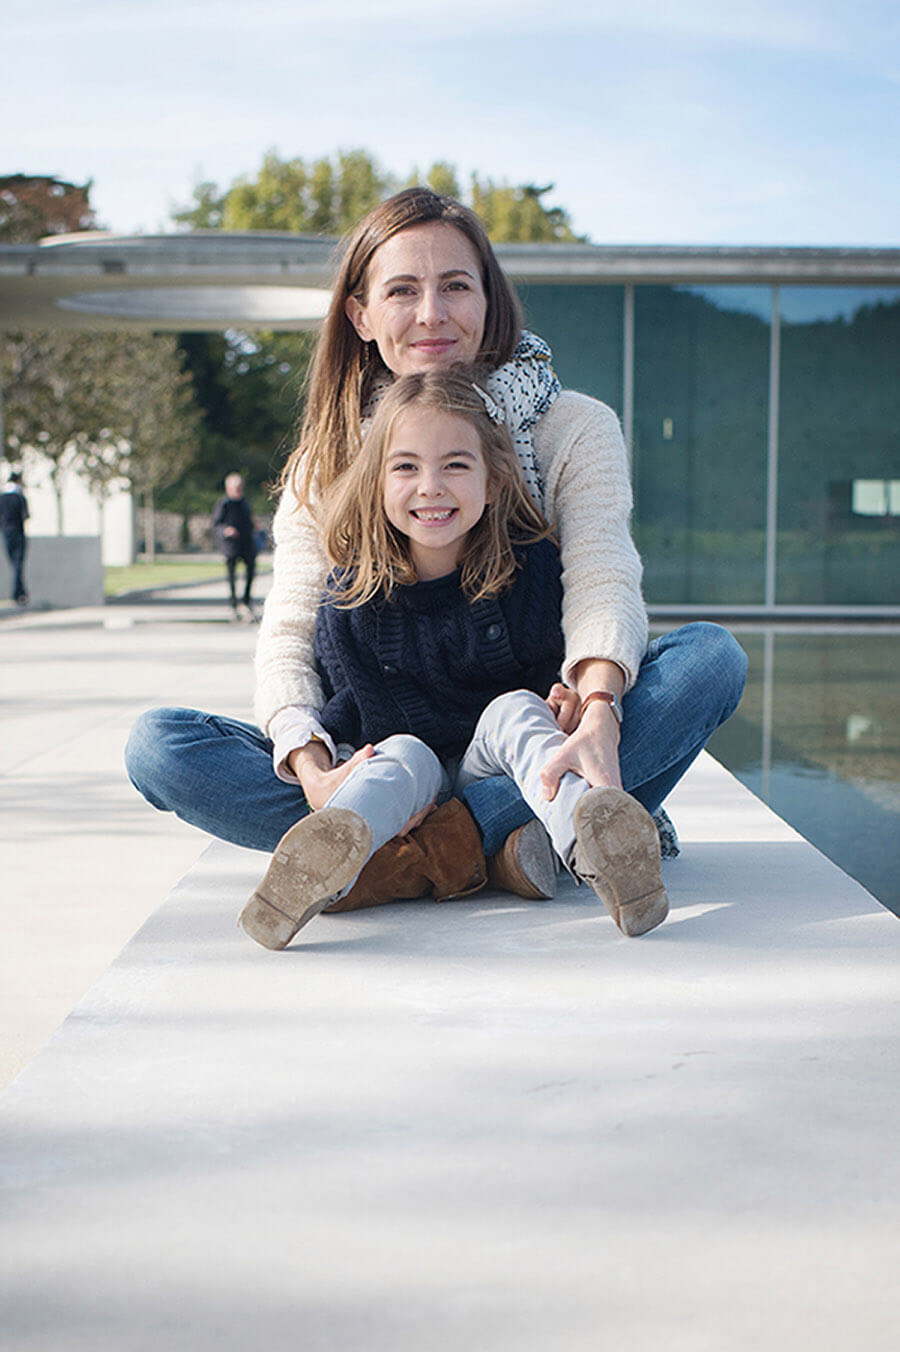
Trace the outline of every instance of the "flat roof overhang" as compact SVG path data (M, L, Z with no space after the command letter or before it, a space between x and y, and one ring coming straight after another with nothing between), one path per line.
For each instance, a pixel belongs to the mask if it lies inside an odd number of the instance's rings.
M208 232L154 236L121 236L99 232L52 237L31 245L0 245L0 329L82 329L220 330L231 327L293 331L317 328L327 308L339 242L334 239L267 232L238 233ZM513 281L529 284L788 284L900 286L900 248L789 248L504 244L496 246L501 264Z

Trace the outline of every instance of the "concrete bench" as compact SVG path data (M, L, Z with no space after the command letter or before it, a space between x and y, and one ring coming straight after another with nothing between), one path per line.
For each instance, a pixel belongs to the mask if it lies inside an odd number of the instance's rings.
M896 1350L900 1333L896 1284L900 1246L898 921L705 756L671 801L684 854L664 867L674 909L665 925L644 940L624 940L588 891L565 882L553 904L489 895L443 905L411 903L314 921L282 955L254 947L232 919L265 866L261 855L214 843L3 1098L0 1127L3 1178L0 1346L22 1352L280 1349L488 1352L841 1349Z

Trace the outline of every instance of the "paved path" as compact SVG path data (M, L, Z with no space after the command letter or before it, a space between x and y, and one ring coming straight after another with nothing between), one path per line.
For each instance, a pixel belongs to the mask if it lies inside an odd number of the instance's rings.
M121 754L134 716L151 705L185 704L251 719L253 627L230 623L224 580L95 609L14 614L0 622L0 721L0 842L3 882L0 905L0 1086L10 1082L204 848L208 838L166 815L150 811L126 779ZM264 596L271 579L262 578L257 592Z
M368 1352L786 1352L894 1352L900 1341L896 1280L900 1249L898 922L706 757L679 788L673 806L686 848L666 869L674 913L645 940L624 940L587 891L569 886L549 905L487 895L448 905L400 904L350 916L319 917L283 955L256 948L232 920L261 871L258 854L215 843L0 1102L0 1346L7 1352L220 1352L358 1349Z

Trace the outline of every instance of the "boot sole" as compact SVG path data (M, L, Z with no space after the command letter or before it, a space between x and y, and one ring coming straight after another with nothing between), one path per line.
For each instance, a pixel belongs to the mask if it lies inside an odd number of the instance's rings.
M594 788L584 794L576 806L574 817L576 844L575 866L578 874L590 884L623 934L633 937L649 932L665 920L669 906L660 871L660 848L657 830L651 817L637 801L622 790L611 788Z
M302 819L289 829L279 842L262 881L241 912L238 923L253 940L271 950L283 950L300 929L323 910L334 897L354 880L364 866L371 847L372 835L368 824L355 812L339 808L325 808Z

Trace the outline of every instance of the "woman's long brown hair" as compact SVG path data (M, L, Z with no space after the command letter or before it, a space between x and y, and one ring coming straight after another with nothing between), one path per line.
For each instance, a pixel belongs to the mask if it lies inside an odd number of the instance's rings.
M377 377L388 371L375 344L362 341L345 313L345 301L352 295L363 305L367 304L367 270L374 254L383 243L406 228L433 221L450 223L465 235L480 261L486 302L486 325L477 361L492 370L509 360L521 334L521 312L516 295L501 269L480 219L470 210L454 200L422 187L413 187L394 195L364 217L346 239L328 313L321 331L308 377L306 403L298 445L285 464L279 486L292 489L300 505L307 505L327 491L355 457L361 443L360 412Z

